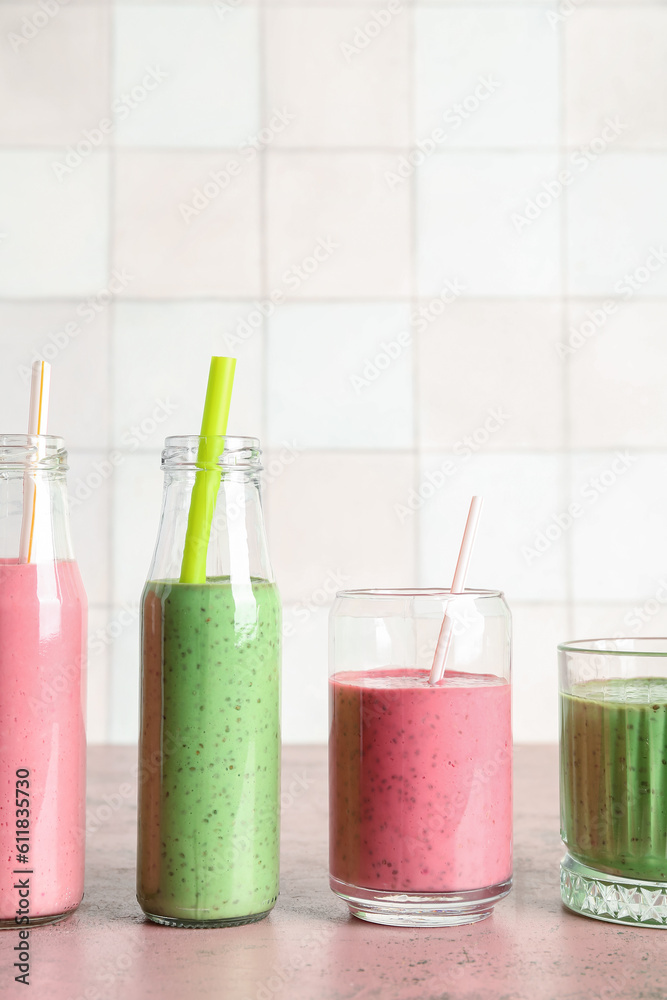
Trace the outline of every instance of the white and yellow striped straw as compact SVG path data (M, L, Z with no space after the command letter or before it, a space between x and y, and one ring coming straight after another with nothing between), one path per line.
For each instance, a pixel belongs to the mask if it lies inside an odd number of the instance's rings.
M51 365L43 361L35 361L32 367L32 373L28 432L29 436L45 435L47 431ZM27 471L24 478L24 503L19 555L19 563L29 563L34 560L35 527L37 503L37 475L33 472ZM35 462L39 461L45 455L45 443L39 441L37 447Z

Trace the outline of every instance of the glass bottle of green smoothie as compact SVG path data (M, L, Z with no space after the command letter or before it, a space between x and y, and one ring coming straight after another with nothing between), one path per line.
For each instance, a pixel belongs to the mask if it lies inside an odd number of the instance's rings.
M142 599L142 686L140 746L137 899L147 917L163 925L196 927L231 926L259 920L271 912L278 895L279 858L281 606L268 556L260 495L260 452L258 439L227 436L219 463L220 477L206 558L206 581L199 583L179 582L193 486L198 469L199 436L168 437L161 457L165 480L161 521L154 558Z

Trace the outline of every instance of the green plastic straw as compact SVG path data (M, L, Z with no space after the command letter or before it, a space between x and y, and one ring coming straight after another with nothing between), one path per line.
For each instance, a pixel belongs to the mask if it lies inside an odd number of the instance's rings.
M214 511L221 478L221 471L218 461L224 450L224 438L226 434L236 362L234 358L212 357L211 362L197 458L199 469L196 473L191 499L180 578L181 583L205 583L207 554Z

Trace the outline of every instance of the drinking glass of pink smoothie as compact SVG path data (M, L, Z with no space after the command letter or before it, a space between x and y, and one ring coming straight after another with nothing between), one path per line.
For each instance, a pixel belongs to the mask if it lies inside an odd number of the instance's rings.
M376 923L411 926L439 926L474 922L490 915L496 902L510 891L512 879L512 755L510 670L511 618L501 592L470 589L453 597L448 590L412 590L339 591L330 616L330 665L329 692L330 886L355 916ZM454 622L444 678L432 686L428 680L445 609Z
M77 564L73 557L69 533L66 488L67 457L62 439L45 435L4 435L0 437L0 927L22 929L60 919L76 909L83 895L85 820L85 734L84 721L87 601Z

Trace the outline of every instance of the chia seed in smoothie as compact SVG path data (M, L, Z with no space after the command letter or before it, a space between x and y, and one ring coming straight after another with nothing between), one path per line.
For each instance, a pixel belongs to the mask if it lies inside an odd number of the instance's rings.
M240 586L224 578L209 578L205 584L188 584L171 580L148 582L143 595L143 712L140 751L140 806L138 898L144 911L169 923L214 922L236 924L258 919L272 908L278 896L281 612L278 591L272 583L256 579Z
M571 856L589 867L628 878L667 882L667 679L646 677L629 680L619 678L589 681L573 685L572 691L561 693L561 815L562 836Z
M494 676L448 672L438 685L429 685L429 670L389 667L381 669L339 672L330 677L331 718L330 771L330 871L333 878L350 885L383 891L445 892L483 888L505 882L512 874L512 773L511 688L508 682Z

